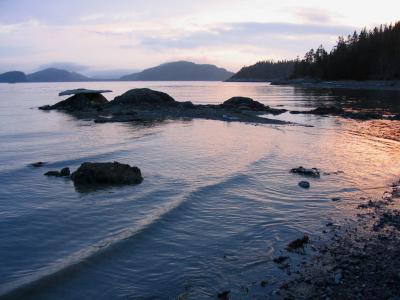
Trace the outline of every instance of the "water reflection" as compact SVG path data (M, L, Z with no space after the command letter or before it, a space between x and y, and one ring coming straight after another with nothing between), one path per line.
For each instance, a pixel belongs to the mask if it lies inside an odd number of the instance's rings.
M212 298L223 289L230 289L234 298L246 298L243 286L256 294L259 281L267 277L279 279L285 276L272 261L290 240L304 233L316 236L328 221L338 221L355 213L353 209L360 196L379 197L384 187L400 174L398 133L400 122L347 120L342 118L283 114L281 118L291 118L314 127L254 125L202 120L178 121L144 124L117 123L95 124L56 112L47 113L29 108L35 105L51 104L57 91L77 87L73 83L0 86L0 96L14 101L0 101L0 239L7 242L0 244L0 293L7 284L35 280L44 274L49 277L40 287L24 295L26 299L76 299L86 295L90 298L174 298L183 293L196 297ZM341 101L345 104L368 108L375 99L379 99L377 106L386 111L398 112L392 92L374 95L364 91L346 95L343 91L309 90L260 84L231 83L86 83L86 88L111 88L116 96L131 88L144 86L170 93L179 101L189 100L198 103L219 103L234 95L248 96L271 106L283 105L289 109L297 108L303 110L323 104ZM71 181L45 178L42 174L49 169L59 169L68 165L74 171L83 161L115 161L140 166L145 179L142 184L132 187L97 189L91 192L76 190ZM302 178L289 173L290 169L300 165L319 168L329 174L310 180L311 190L303 190L296 185ZM61 270L72 263L75 267L59 276L52 277L54 270ZM31 168L26 165L36 161L50 162L42 168ZM276 287L272 284L259 292L264 297ZM342 198L335 203L331 198Z

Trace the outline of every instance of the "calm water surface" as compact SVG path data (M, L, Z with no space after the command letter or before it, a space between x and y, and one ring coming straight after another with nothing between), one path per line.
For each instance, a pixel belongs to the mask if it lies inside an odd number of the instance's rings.
M293 121L314 127L241 124L207 120L172 121L150 124L96 124L58 112L37 111L36 106L54 103L62 99L56 96L61 90L80 87L111 89L115 92L105 95L109 100L133 87L148 87L169 93L177 100L198 103L219 103L235 95L248 96L274 107L301 110L339 102L350 107L368 110L374 107L388 114L400 112L400 94L392 92L308 90L257 83L106 82L102 83L70 83L0 84L0 241L0 296L14 290L13 296L29 299L108 299L121 298L144 299L210 299L223 290L231 290L232 299L273 297L276 286L286 275L272 261L291 240L305 233L317 240L328 221L341 222L352 217L359 197L380 196L385 188L400 175L400 122L373 121L363 122L331 117L284 114L275 118ZM78 191L69 180L42 176L47 171L69 166L73 170L86 161L119 161L140 167L145 179L141 185ZM303 190L296 185L303 178L288 173L291 168L300 165L319 168L332 174L311 180L311 190ZM37 161L49 162L44 168L33 168L27 165ZM264 289L260 285L260 280L267 280L271 284ZM342 197L340 202L332 202L332 197Z

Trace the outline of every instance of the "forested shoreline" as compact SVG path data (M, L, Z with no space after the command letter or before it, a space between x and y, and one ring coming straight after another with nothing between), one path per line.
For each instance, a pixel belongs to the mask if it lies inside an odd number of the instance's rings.
M336 45L328 53L321 44L316 50L312 49L306 53L303 59L297 58L296 60L280 61L275 62L271 60L257 63L251 66L244 67L229 80L232 81L250 80L259 81L265 81L284 78L288 79L309 78L324 80L357 80L361 81L370 80L400 80L400 22L396 22L395 24L381 25L370 30L365 28L346 37L340 36Z

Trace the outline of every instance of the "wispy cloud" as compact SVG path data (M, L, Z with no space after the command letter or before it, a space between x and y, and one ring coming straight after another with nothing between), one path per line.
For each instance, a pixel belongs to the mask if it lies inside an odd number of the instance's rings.
M292 9L295 16L301 21L307 23L317 23L324 24L332 23L335 19L335 18L339 16L333 14L332 12L326 10L315 8L310 8L300 7Z
M245 43L258 47L264 47L270 45L274 42L281 42L283 46L287 42L292 43L297 40L303 40L311 38L315 39L318 36L336 37L341 34L346 34L355 29L353 27L318 24L271 23L247 22L233 23L222 24L218 27L214 27L207 30L164 36L141 36L140 43L148 47L167 48L193 48L206 46L225 45L239 45Z

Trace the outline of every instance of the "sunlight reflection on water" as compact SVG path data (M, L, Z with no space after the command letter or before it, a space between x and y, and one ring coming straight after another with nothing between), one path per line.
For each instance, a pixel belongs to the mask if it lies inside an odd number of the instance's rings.
M354 204L360 196L378 196L400 173L398 135L400 122L378 121L361 122L337 118L285 114L278 117L313 126L260 126L207 120L171 121L149 124L95 124L56 112L44 112L30 108L58 101L57 93L61 90L77 87L74 83L0 85L0 239L5 242L0 247L0 292L25 283L36 282L23 298L49 299L61 296L67 299L74 299L84 295L89 298L144 298L149 297L174 298L183 293L196 298L214 297L221 289L230 289L233 295L244 297L243 285L262 295L273 291L273 286L260 290L250 283L272 276L278 279L284 275L271 261L291 239L305 232L316 236L327 221L352 217ZM261 83L150 83L109 82L79 84L88 88L111 88L114 92L106 96L110 99L133 87L149 87L169 93L178 100L188 100L198 103L219 103L235 95L248 96L272 106L282 105L288 109L308 109L322 104L351 103L361 109L370 109L372 99L378 99L383 110L395 113L399 108L398 93L380 94L363 92L311 91L288 87L271 86ZM146 178L141 185L82 192L74 188L70 181L57 178L47 178L42 175L45 171L69 166L73 170L85 161L115 161L138 165ZM296 185L303 178L289 173L290 168L299 166L316 167L332 175L324 175L319 179L310 179L311 190L303 190ZM45 167L36 169L26 166L35 161L49 161ZM340 202L331 202L332 197L342 197Z

